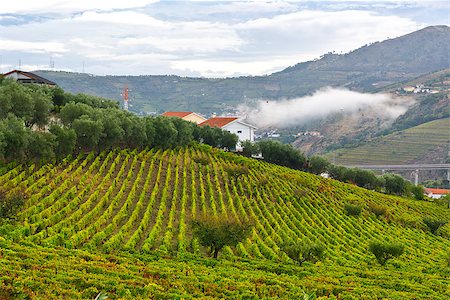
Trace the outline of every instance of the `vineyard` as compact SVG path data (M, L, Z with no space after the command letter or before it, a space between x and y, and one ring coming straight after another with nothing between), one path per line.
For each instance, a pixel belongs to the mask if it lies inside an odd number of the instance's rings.
M352 149L338 150L327 154L326 157L337 163L347 165L370 164L406 164L424 160L423 159L428 153L440 148L445 156L448 152L450 118L436 120L429 122L401 131L378 138L361 146Z
M448 266L450 226L447 222L436 234L430 233L423 221L426 217L449 220L450 210L432 203L384 195L336 181L242 157L206 147L197 146L188 148L143 151L119 150L79 156L56 164L34 165L20 165L0 175L0 189L12 194L24 194L26 201L17 216L17 224L0 226L0 299L3 292L17 297L60 298L94 298L98 292L104 291L112 298L246 298L300 298L304 292L315 291L318 296L342 299L349 297L373 299L382 298L398 299L413 298L448 299L450 270ZM255 224L251 236L234 247L225 247L218 260L208 259L198 241L192 234L191 220L199 215L228 216L244 221L253 220ZM315 264L296 265L279 247L284 243L298 240L322 243L326 248L326 259ZM404 255L391 261L385 266L379 266L368 249L369 242L374 240L399 242L405 246ZM344 203L352 203L363 209L359 217L345 215ZM245 165L249 172L239 177L229 176L230 168ZM373 206L386 208L385 216L377 216L370 210Z

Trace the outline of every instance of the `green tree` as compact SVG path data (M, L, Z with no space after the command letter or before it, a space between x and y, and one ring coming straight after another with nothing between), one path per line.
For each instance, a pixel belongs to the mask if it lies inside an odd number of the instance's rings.
M424 200L425 196L425 194L424 196L425 191L424 187L419 185L420 186L411 186L410 190L412 194L416 200Z
M260 151L257 143L254 143L248 140L241 142L241 145L243 149L242 152L243 155L247 157L251 157L252 155L256 155L260 153Z
M36 125L40 128L47 125L50 112L52 108L52 103L51 96L47 93L46 93L41 90L37 89L32 93L33 99L33 103L34 105L32 117L29 121L26 122L26 126L29 127Z
M125 133L124 129L122 128L120 120L116 111L109 109L103 109L97 112L97 117L94 119L100 120L102 124L102 128L103 130L100 136L99 145L101 149L110 149L119 146L119 143L123 141Z
M75 130L58 126L59 125L53 125L50 127L50 131L55 137L55 149L54 151L57 157L60 158L66 157L67 155L72 154L75 148L77 137Z
M33 132L30 136L28 144L28 150L27 148L28 157L34 158L40 160L48 160L55 157L54 149L56 148L56 137L52 133L42 132L43 133L37 132Z
M249 236L253 228L253 224L249 222L240 222L239 220L225 216L206 216L204 217L198 217L192 221L192 227L194 236L197 237L201 245L209 248L210 255L216 259L220 250L226 246L234 246Z
M103 130L103 126L101 120L94 121L85 116L81 117L81 118L74 120L72 127L76 133L77 137L77 145L79 150L90 151L96 149L100 140Z
M324 258L325 248L324 246L320 244L303 241L298 241L294 243L286 243L281 246L282 251L286 253L291 259L297 262L301 265L307 261L314 263Z
M8 117L0 121L0 130L3 134L3 145L4 157L7 159L21 159L24 157L27 146L29 139L30 132L25 127L23 121L12 115L9 115Z
M385 186L384 186L387 193L392 194L398 195L402 195L406 193L408 185L407 183L401 176L393 174L385 174L387 175L383 175L384 183L385 181Z
M265 161L272 163L296 169L303 169L306 163L306 159L304 155L290 145L283 144L277 141L269 140L258 141L258 146L261 151Z
M169 121L168 122L169 118L160 116L153 119L153 124L155 131L154 141L154 145L158 147L167 148L171 147L177 144L177 141L176 141L178 134L177 130L173 123Z
M60 112L60 117L65 126L69 126L77 119L78 119L82 116L88 116L88 117L92 116L94 111L92 107L83 103L80 103L70 102L63 107Z
M330 164L329 161L322 157L318 156L313 156L309 158L308 165L308 172L318 175L327 171Z
M235 134L231 133L227 131L222 130L222 134L220 140L220 146L229 150L233 150L236 149L236 146L238 142L238 136Z
M373 253L377 260L381 265L385 265L386 261L390 259L396 257L398 257L403 254L404 250L404 246L400 244L396 243L389 243L385 242L385 243L377 241L373 241L369 243L369 251Z
M445 220L443 220L431 218L424 218L424 222L428 227L433 234L436 234L439 228L445 225L448 222Z

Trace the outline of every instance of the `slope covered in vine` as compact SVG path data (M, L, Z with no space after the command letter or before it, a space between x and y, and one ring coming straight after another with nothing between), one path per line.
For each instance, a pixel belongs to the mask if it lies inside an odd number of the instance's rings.
M301 296L304 291L314 291L321 296L366 295L370 298L389 297L400 299L430 295L436 299L448 297L448 256L450 227L448 223L432 235L423 221L427 218L448 220L450 210L432 203L384 195L332 180L201 146L177 149L135 151L121 150L83 155L54 164L18 166L0 175L0 189L10 194L24 194L25 203L17 215L15 224L0 226L0 264L1 290L32 294L39 297L95 297L95 292L104 291L115 297L153 297L175 293L183 297L239 297L243 296L292 298ZM235 247L225 247L217 261L207 260L197 239L192 235L191 220L199 215L228 216L244 221L252 219L255 225L250 236ZM283 252L281 245L300 240L325 245L325 258L321 262L299 266ZM373 255L368 250L369 243L374 240L399 242L405 247L405 254L391 261L384 267L378 266ZM348 202L363 209L360 216L348 216L343 208ZM246 166L248 173L235 177L228 171L237 166ZM384 211L378 217L374 212L375 207ZM277 292L271 290L272 283Z

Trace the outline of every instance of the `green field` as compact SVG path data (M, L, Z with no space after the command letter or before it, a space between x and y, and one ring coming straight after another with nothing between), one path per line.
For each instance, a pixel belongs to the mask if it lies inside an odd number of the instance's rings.
M448 153L448 149L450 133L450 119L446 118L429 122L401 131L378 138L363 145L355 148L336 150L325 155L329 160L339 164L348 165L375 164L405 164L417 162L428 153L438 148L443 148L445 153Z
M173 150L153 150L141 151L119 150L79 156L56 164L18 166L0 176L0 189L11 193L20 192L26 196L26 202L18 214L16 224L0 226L0 299L33 298L39 299L62 298L94 298L101 290L111 298L204 299L224 298L241 299L277 298L296 299L303 297L304 292L314 292L321 299L446 299L450 297L448 260L450 245L450 227L448 223L434 235L428 231L423 218L449 219L450 211L432 203L384 195L336 181L242 157L205 147L198 147ZM190 225L192 218L201 215L225 214L243 220L253 219L256 223L251 236L235 247L226 247L216 260L207 258L197 239L193 238ZM322 262L297 265L279 248L282 243L299 240L325 244L327 254ZM405 245L405 253L383 266L379 266L367 247L371 240L395 241ZM246 164L250 172L236 180L228 176L227 167ZM347 216L344 212L345 202L355 203L364 209L359 217ZM368 207L375 204L386 208L388 212L385 217L376 217Z

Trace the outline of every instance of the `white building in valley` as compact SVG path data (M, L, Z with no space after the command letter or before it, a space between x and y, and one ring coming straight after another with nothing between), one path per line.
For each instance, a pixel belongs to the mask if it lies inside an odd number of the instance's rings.
M254 126L243 122L240 118L236 117L213 117L199 124L200 126L204 126L217 127L237 135L239 140L236 150L242 150L240 143L247 140L254 142L255 138L255 130L258 129Z

